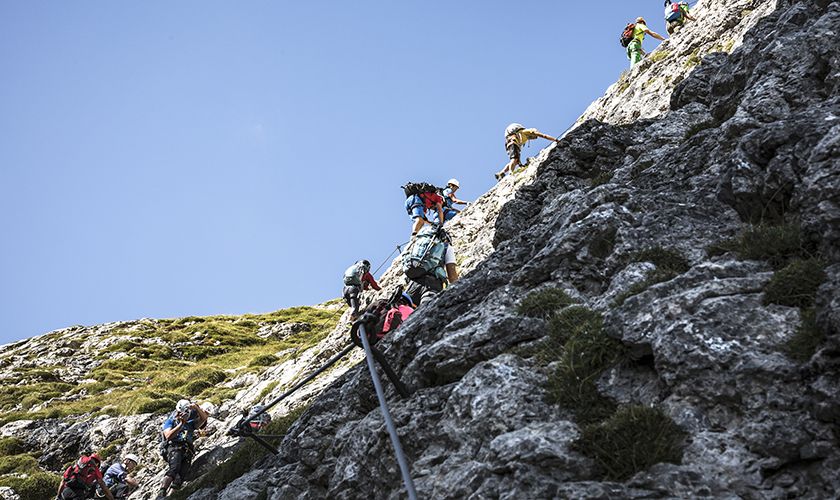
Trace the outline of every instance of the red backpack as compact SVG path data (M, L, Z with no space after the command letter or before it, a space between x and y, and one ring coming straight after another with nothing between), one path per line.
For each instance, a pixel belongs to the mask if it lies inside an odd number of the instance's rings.
M63 477L63 485L74 490L87 490L91 489L97 484L97 480L101 477L99 467L101 460L97 454L82 455L78 461L64 472Z
M419 195L423 201L425 209L430 209L434 208L438 204L443 204L443 198L435 192L424 192Z
M621 46L626 48L633 39L633 35L636 24L634 23L627 24L627 25L622 33L620 40Z

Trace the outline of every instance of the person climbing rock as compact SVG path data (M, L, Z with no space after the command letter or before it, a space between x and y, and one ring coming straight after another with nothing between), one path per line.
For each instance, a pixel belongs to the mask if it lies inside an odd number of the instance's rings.
M139 465L139 459L136 454L129 453L124 456L122 462L118 461L107 468L103 479L105 484L110 490L116 500L122 500L127 498L135 489L139 487L139 482L129 474ZM98 490L97 497L102 496Z
M374 278L370 273L370 262L366 260L360 260L355 263L345 271L343 281L344 279L343 297L348 306L354 308L350 318L354 319L358 316L360 303L360 295L363 290L367 290L369 286L378 291L381 289Z
M272 419L270 414L265 410L265 406L261 404L254 405L249 411L247 417L249 420L248 425L253 432L260 432L267 426L270 424Z
M444 210L443 208L444 216L444 222L447 222L460 212L454 208L455 204L467 205L468 202L458 199L455 195L456 192L460 187L459 181L454 178L447 181L447 187L443 190Z
M665 12L666 30L669 35L673 35L677 28L682 27L685 23L685 21L695 21L696 19L690 15L688 2L682 1L673 4L671 0L665 0Z
M648 29L644 18L638 16L635 25L628 25L628 29L632 26L632 32L631 39L627 47L627 55L630 61L631 68L643 59L647 55L642 46L645 35L649 35L661 41L666 40L662 36Z
M59 485L56 498L59 500L78 500L90 498L94 495L97 486L101 489L105 497L110 500L114 500L114 496L103 480L103 475L100 469L101 459L97 453L86 455L82 455L76 463L67 468L63 474L62 479Z
M386 334L393 331L415 311L415 304L411 296L404 291L397 300L397 302L390 308L386 314L383 326L381 333L376 336L381 339Z
M200 406L188 400L182 399L176 405L175 411L171 413L162 425L162 435L165 447L165 457L168 468L158 495L158 499L165 498L170 487L176 489L180 488L190 469L195 450L193 444L195 438L196 430L202 427L207 419L207 414Z
M443 211L444 199L440 196L438 188L431 184L427 183L410 183L403 186L406 197L405 208L412 221L412 230L411 237L413 238L425 224L434 224L444 220L444 215Z
M422 229L414 240L408 246L402 257L402 268L407 278L418 286L412 286L409 293L414 303L423 304L424 298L442 291L447 284L455 283L459 278L456 265L456 257L455 250L447 234L444 229L431 226L427 226Z
M512 123L505 129L505 148L510 160L501 171L495 174L497 181L502 179L506 173L511 173L521 165L521 147L525 145L528 141L539 138L543 138L552 141L557 141L558 139L540 132L534 128L526 129L523 125L516 123Z
M210 417L215 417L217 409L215 405L212 402L206 401L199 405L207 415L207 418L203 424L197 430L197 437L207 437L216 433L217 429L214 425L210 424Z

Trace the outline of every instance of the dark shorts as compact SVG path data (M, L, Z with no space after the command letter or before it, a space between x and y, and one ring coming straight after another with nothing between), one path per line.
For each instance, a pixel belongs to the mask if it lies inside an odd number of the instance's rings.
M168 456L168 469L165 475L174 479L176 484L180 484L188 474L190 469L193 456L193 452L188 447L184 446L170 445L167 450Z
M90 492L83 490L74 490L66 486L61 492L58 497L61 500L81 500L89 497Z
M511 160L515 160L521 163L520 159L521 147L514 141L508 141L506 144L506 149L508 156Z
M361 291L361 287L357 285L345 285L343 289L343 297L348 306L354 307L353 301L354 299L357 306L359 302L359 298Z

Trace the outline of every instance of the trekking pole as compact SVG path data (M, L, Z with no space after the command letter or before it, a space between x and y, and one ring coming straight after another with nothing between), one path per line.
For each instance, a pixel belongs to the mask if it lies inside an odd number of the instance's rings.
M417 500L417 495L413 481L410 474L410 470L403 451L394 423L390 414L380 380L374 364L374 356L363 324L359 324L359 336L366 354L366 359L383 416L395 453L409 500Z

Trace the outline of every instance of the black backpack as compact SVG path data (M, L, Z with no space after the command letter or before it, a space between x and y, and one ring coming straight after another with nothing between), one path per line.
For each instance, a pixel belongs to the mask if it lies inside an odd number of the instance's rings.
M620 38L620 42L621 46L626 48L630 43L633 39L633 35L635 27L635 23L630 23L624 29Z
M409 182L402 186L404 191L406 198L424 193L437 193L441 190L435 186L429 183L423 182L417 183Z

